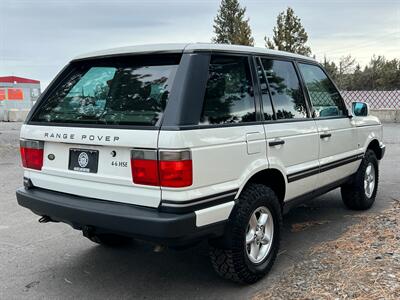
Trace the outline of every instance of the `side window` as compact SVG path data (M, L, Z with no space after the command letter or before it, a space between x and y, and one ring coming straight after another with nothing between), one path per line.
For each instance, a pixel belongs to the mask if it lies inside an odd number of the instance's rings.
M304 97L299 80L292 62L268 59L261 59L267 78L270 88L277 119L284 119L307 118L307 111Z
M273 118L273 112L270 95L269 93L268 86L264 72L259 59L258 60L257 58L256 63L257 72L260 84L262 99L263 110L264 120L272 120Z
M201 124L219 124L249 122L256 121L256 116L253 89L248 61L248 57L216 55L212 55L209 67L209 77L207 83L202 115L200 121Z
M345 113L345 109L341 97L339 93L331 81L320 67L315 65L303 64L299 64L299 68L302 74L306 86L309 94L310 99L317 117L324 117L343 116Z

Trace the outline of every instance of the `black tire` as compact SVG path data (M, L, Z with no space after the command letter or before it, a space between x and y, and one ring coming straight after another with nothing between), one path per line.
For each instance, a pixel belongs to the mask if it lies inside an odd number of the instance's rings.
M88 237L91 241L98 244L107 246L112 247L118 247L128 245L132 243L133 239L128 237L112 234L99 234Z
M250 284L256 282L268 273L272 266L276 258L279 249L280 239L280 231L282 220L282 216L281 207L278 199L272 189L261 184L249 184L242 192L229 218L225 234L221 239L210 241L210 256L212 264L216 272L223 278L240 283ZM262 261L256 264L250 261L247 252L246 244L245 240L247 227L251 216L256 209L263 206L270 211L273 221L273 233L272 244L268 254Z
M343 202L347 208L354 210L366 210L370 208L374 203L377 191L379 180L379 166L378 161L375 154L372 150L367 150L356 174L352 178L350 182L346 184L341 187L341 193ZM369 164L371 164L374 166L375 176L375 183L373 191L371 195L367 196L364 186L364 181L366 170Z

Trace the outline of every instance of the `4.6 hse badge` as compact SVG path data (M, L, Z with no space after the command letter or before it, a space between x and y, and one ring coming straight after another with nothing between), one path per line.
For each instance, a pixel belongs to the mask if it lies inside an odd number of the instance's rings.
M112 161L111 164L111 166L118 167L128 167L128 162L126 161Z

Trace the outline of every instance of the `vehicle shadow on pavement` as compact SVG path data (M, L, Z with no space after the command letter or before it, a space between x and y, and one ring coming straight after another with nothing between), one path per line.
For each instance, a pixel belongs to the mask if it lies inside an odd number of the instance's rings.
M282 242L280 254L270 274L258 283L251 286L237 285L219 278L214 272L208 257L207 243L202 243L192 248L180 251L169 249L159 252L153 252L154 245L138 241L129 246L121 248L111 248L94 244L89 241L84 241L86 250L77 252L66 263L53 266L53 275L58 282L57 288L65 289L70 287L79 292L81 297L122 298L209 298L219 298L223 295L232 298L239 298L248 297L267 286L269 281L284 273L293 263L301 261L313 245L335 238L345 231L350 224L356 221L355 215L361 213L349 211L343 206L338 191L334 191L311 201L306 205L294 209L285 216L282 234Z
M65 277L76 288L81 291L85 290L88 296L97 296L103 298L176 298L181 297L186 298L215 293L215 298L221 292L220 288L239 289L235 284L220 279L214 272L208 258L208 250L206 242L189 249L183 250L166 249L161 252L153 252L154 245L139 241L135 241L132 245L116 249L94 244L89 242L87 249L70 259L68 264L54 266L54 275L59 278Z

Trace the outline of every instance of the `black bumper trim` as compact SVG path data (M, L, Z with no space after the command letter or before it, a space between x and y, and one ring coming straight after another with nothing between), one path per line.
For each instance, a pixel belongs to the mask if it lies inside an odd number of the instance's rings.
M163 212L178 213L186 213L188 212L206 208L217 205L232 201L234 201L236 195L239 189L234 189L236 190L232 190L204 197L183 201L166 200L162 200L160 205L159 210Z
M101 232L117 233L123 235L161 242L167 244L183 244L194 239L207 236L217 236L222 234L224 229L224 223L218 223L214 225L202 227L196 227L196 217L194 212L183 214L177 214L161 212L156 209L143 207L121 203L77 196L38 188L34 188L27 190L21 187L16 193L18 204L31 210L36 214L42 216L49 216L52 220L63 222L69 224L74 228L80 230L85 226L92 226L96 231Z

